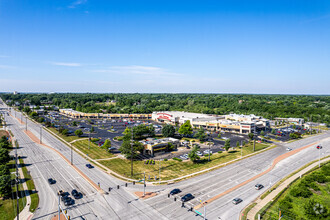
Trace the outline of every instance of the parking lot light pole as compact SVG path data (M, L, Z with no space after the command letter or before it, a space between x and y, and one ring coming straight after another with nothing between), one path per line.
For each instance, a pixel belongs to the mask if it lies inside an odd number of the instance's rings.
M134 138L133 133L133 128L131 128L132 137L131 146L131 175L133 178L133 147L134 141L133 136Z
M73 165L73 155L72 152L73 154L72 150L73 146L72 148L72 144L70 144L71 148L71 165Z
M90 149L91 135L91 131L89 131L89 138L88 145L88 149Z
M320 167L320 152L322 148L321 146L318 150L319 152L319 169Z
M143 196L145 196L145 190L146 186L145 181L145 170L144 172L144 189Z

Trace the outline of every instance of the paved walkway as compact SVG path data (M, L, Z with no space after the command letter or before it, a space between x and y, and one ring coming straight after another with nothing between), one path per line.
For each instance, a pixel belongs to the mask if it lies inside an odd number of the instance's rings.
M300 176L306 173L312 169L316 166L318 166L319 162L318 161L314 163L303 169L289 178L287 179L282 183L274 190L263 199L259 199L255 202L258 203L248 212L247 216L247 220L253 220L258 212L267 204L271 201L284 189L292 182L298 178L302 177ZM330 160L329 156L328 158L323 159L320 161L321 163L326 162Z

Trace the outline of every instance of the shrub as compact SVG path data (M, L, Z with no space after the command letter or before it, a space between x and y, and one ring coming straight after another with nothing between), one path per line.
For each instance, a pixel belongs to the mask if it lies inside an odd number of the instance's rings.
M165 157L164 161L168 161L167 157L166 159Z
M182 159L180 159L175 157L172 159L180 162L182 162Z
M311 182L309 185L309 187L316 191L320 191L320 189L316 183L315 182Z
M286 196L284 199L279 201L279 207L281 210L285 210L292 209L292 207L293 207L291 203L292 203L292 201L290 197Z
M219 154L223 153L221 152L223 151L218 151Z
M290 192L291 195L295 197L299 197L308 198L313 194L307 187L301 184L299 184L299 185L293 188Z
M99 141L99 138L91 138L92 143L93 142L95 142Z

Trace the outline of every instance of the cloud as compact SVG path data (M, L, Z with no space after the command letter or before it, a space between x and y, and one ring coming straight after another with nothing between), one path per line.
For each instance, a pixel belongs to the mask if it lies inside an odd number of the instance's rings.
M80 5L84 4L88 1L86 0L77 0L73 2L67 7L70 8L75 8Z
M13 69L17 67L5 65L0 65L0 69Z
M74 67L76 67L83 66L79 63L73 63L59 62L51 62L52 65L63 66Z
M101 69L93 70L93 72L100 73L110 73L124 75L138 75L167 76L182 76L182 74L173 73L165 69L157 67L145 66L131 65L133 66L113 66L106 69Z

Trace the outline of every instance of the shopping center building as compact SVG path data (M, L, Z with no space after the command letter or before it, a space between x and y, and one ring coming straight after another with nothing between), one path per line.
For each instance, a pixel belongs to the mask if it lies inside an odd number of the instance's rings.
M151 114L114 114L108 113L110 114L100 113L85 113L70 109L59 109L60 114L73 118L79 118L98 119L135 119L142 120L151 119Z
M262 116L248 115L232 114L220 116L216 115L210 115L204 114L183 112L173 111L174 112L169 111L165 112L152 112L152 119L159 122L172 124L176 124L180 125L189 120L194 128L198 128L202 127L207 130L214 131L223 131L243 134L252 133L255 131L269 129L270 125L269 120L261 117Z

